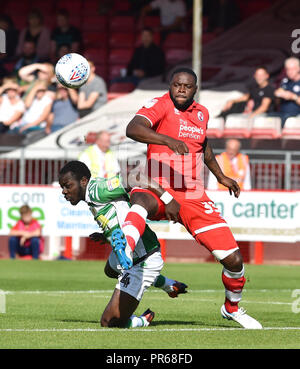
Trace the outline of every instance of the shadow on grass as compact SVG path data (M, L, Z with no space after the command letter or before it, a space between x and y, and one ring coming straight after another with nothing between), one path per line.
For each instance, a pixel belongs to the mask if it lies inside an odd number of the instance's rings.
M185 326L182 328L190 328L194 327L200 328L200 327L204 328L207 327L226 328L230 328L230 326L221 323L219 324L200 321L192 321L168 320L165 320L161 321L153 321L150 326L157 327L169 325L171 326L174 325L178 326L180 325Z

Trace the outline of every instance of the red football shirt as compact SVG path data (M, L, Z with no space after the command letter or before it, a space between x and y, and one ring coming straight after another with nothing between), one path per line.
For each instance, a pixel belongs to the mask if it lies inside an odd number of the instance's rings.
M147 168L149 176L158 182L165 189L171 189L179 195L183 195L190 198L197 198L201 197L204 191L204 184L203 145L206 135L207 124L209 117L208 109L194 101L187 110L183 111L178 110L174 105L168 92L164 95L153 99L142 107L136 114L147 118L151 124L152 129L157 132L185 142L189 149L189 154L185 155L177 155L165 145L159 145L149 144L147 152Z

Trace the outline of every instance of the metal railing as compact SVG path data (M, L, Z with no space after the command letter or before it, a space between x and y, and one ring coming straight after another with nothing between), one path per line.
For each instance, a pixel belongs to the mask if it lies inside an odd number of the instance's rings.
M16 184L47 185L57 181L59 170L67 161L77 159L78 153L82 150L73 150L53 149L54 155L49 155L49 158L43 159L39 158L39 153L40 149L36 151L36 155L32 155L33 148L30 148L31 156L27 155L29 150L26 147L18 148L18 155L11 155L7 147L0 147L0 175L0 184ZM249 156L250 161L252 188L257 189L280 190L300 190L300 151L258 150L241 151ZM219 154L222 150L214 149L215 154ZM205 177L208 173L206 169Z

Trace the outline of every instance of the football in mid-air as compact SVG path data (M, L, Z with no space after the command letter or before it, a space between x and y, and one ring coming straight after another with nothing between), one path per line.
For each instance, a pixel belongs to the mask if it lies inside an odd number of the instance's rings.
M84 84L87 80L89 76L90 72L90 67L88 62L86 58L79 54L75 53L69 53L61 57L56 64L55 68L55 72L57 79L60 83L66 87L71 88L78 88Z

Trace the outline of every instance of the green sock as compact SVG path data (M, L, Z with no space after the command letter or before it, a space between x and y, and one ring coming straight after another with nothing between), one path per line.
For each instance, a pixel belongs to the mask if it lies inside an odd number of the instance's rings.
M162 275L159 275L156 279L154 283L154 287L159 288L161 288L165 285L166 279L167 278Z

